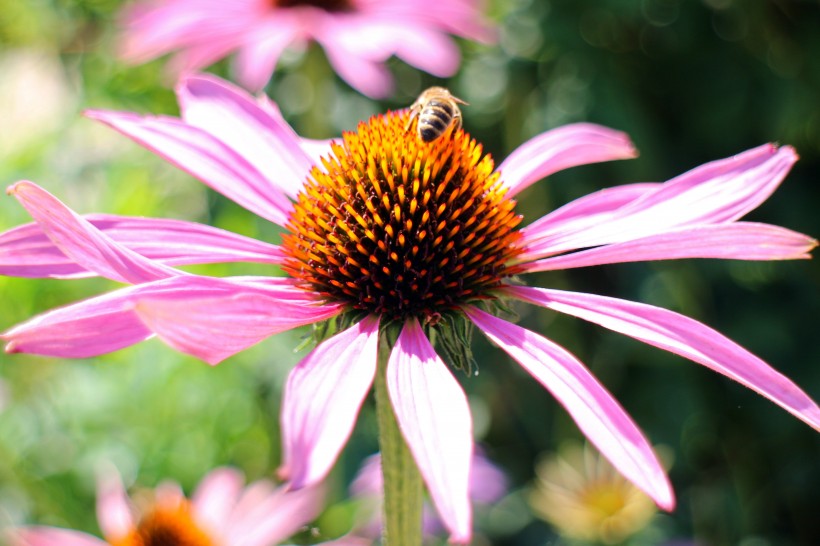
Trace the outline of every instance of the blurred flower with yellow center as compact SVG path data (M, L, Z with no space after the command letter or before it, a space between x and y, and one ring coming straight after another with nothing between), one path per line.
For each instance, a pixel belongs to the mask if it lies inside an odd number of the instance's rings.
M656 511L656 507L650 498L622 476L613 466L587 446L569 444L561 447L560 452L540 461L536 468L536 484L528 499L535 513L553 526L558 533L568 538L595 543L614 544L619 543L645 528Z
M6 534L10 546L236 546L269 546L282 542L316 517L323 508L324 491L322 486L310 487L291 493L262 479L243 487L244 479L239 471L229 468L219 468L209 473L199 485L189 501L176 483L165 482L152 491L142 491L129 499L118 476L112 471L99 480L97 502L98 522L105 540L77 531L55 527L37 526L10 528Z

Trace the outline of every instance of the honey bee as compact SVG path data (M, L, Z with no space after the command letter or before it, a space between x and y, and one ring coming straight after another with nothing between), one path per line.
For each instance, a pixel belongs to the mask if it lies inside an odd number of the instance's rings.
M410 117L407 123L406 131L410 129L413 119L418 116L417 133L421 140L427 143L432 142L441 136L452 125L454 130L458 130L461 126L461 112L457 104L468 104L468 103L452 95L448 89L441 87L430 87L420 94L416 101L410 106Z

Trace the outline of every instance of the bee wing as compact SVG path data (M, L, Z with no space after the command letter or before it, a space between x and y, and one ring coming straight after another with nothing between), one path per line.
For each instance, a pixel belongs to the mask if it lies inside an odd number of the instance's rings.
M421 104L418 100L412 104L409 110L409 114L408 120L405 127L405 133L409 132L412 125L413 120L418 116L422 108Z

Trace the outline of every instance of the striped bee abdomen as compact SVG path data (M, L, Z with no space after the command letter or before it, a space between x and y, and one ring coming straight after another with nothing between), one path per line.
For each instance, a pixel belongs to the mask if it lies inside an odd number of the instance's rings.
M445 101L433 100L426 104L419 115L418 128L418 132L421 138L425 142L429 142L433 141L443 134L453 121L454 115L454 110L453 105Z

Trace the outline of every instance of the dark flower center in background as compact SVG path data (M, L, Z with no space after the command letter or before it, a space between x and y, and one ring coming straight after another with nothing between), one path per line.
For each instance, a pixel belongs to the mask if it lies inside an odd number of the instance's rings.
M289 256L283 268L310 290L321 293L327 300L346 303L354 309L401 319L413 316L429 321L466 302L489 298L488 291L498 287L503 279L517 272L509 263L519 252L520 233L515 230L522 218L514 212L515 201L508 199L492 160L466 132L449 130L431 143L424 143L412 128L407 131L408 113L389 113L360 123L357 132L343 134L343 145L333 144L332 153L313 169L291 215L283 246Z
M122 540L109 542L114 546L218 546L198 526L192 517L189 504L185 500L177 506L169 507L156 507L147 512L140 520L136 528L126 537Z
M329 12L341 12L354 11L353 0L270 0L272 6L276 8L292 8L302 6L310 6L322 9Z

